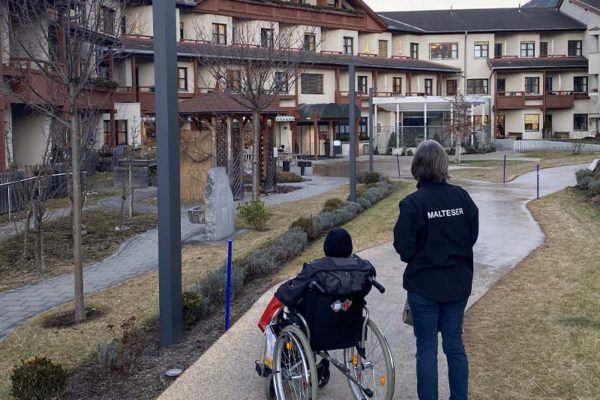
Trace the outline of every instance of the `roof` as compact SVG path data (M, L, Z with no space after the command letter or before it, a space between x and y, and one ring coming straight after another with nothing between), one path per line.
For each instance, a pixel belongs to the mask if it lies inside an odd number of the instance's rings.
M452 74L460 74L460 69L433 62L402 57L385 58L374 56L351 56L339 54L298 51L293 50L276 53L259 47L253 47L221 46L197 42L178 42L178 56L194 58L221 57L228 57L233 60L238 59L250 60L249 59L263 60L267 57L280 57L280 62L287 60L304 65L333 66L347 67L352 60L357 68L367 68L387 70L397 70ZM123 41L121 52L127 54L153 55L153 40L141 38L129 38Z
M524 4L523 6L524 8L539 7L556 7L558 4L559 0L530 0L530 1Z
M562 56L560 57L549 57L527 58L508 57L504 58L492 58L487 60L492 70L506 70L529 69L577 69L588 70L588 60L584 57L570 57Z
M406 32L418 34L437 33L492 32L561 31L571 31L586 30L586 25L553 8L535 8L510 8L454 10L450 9L444 10L397 12L384 12L379 14L387 21L390 30L400 32Z
M591 11L597 14L600 14L600 0L569 0L569 2L587 10L589 9ZM559 0L557 7L559 7L560 8L564 1L565 0Z
M251 108L247 106L248 102L242 97L234 94L215 91L179 102L179 113L184 115L197 114L215 115L252 114ZM260 114L285 114L288 113L276 105L271 105Z
M349 119L350 104L322 103L324 104L301 104L299 107L299 112L302 119L311 119L316 111L318 119ZM360 108L355 105L356 115L360 115Z

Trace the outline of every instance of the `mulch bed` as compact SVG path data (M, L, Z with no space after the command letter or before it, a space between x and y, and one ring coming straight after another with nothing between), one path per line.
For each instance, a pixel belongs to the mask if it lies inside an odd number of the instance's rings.
M43 328L52 329L58 329L67 328L76 325L74 318L74 310L70 310L62 313L50 315L44 319L41 323ZM86 318L84 322L85 323L92 321L105 315L105 312L99 309L93 308L86 308L85 311Z
M140 341L144 344L144 349L132 373L128 374L121 371L108 371L98 366L96 360L91 360L85 365L79 367L72 374L69 380L69 387L64 400L117 400L128 399L153 400L169 386L174 380L163 375L167 369L176 367L185 369L192 365L210 346L220 338L223 333L224 317L222 312L216 312L198 323L192 328L186 332L180 342L167 349L160 349L157 324L141 333ZM238 320L255 302L262 294L277 283L277 279L269 278L264 278L250 281L233 301L231 312L232 323ZM254 368L250 364L247 368Z

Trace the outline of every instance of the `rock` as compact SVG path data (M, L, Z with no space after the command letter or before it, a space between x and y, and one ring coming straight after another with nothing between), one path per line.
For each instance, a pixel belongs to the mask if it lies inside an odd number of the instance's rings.
M595 159L591 164L589 168L591 170L596 174L600 174L600 161L599 159Z
M209 170L205 193L205 218L207 239L213 241L222 239L231 235L235 232L235 206L232 192L229 183L228 175L223 167L216 167Z

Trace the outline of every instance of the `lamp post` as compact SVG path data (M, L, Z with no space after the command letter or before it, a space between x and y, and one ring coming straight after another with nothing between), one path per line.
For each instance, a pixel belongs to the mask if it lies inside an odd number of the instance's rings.
M356 106L355 77L355 69L354 60L351 60L349 66L349 134L350 138L349 155L350 194L350 201L356 202L357 198L356 189L356 114Z
M181 220L180 197L180 173L177 78L176 5L175 0L153 0L153 7L155 83L157 142L158 184L159 291L160 327L160 347L167 347L174 343L182 334L182 289L181 262Z

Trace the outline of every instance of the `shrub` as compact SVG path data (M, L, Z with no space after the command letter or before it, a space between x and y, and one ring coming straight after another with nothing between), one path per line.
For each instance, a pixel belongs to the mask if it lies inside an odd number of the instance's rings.
M28 360L21 360L21 365L15 366L12 371L11 380L12 385L11 394L14 398L21 400L40 400L60 398L66 389L67 379L67 374L60 364L53 363L51 360L45 357L41 358L36 357Z
M279 268L278 259L280 251L276 246L269 246L254 252L248 259L246 266L246 272L251 277L260 277L277 270Z
M301 217L296 220L291 224L290 229L298 228L304 231L306 234L309 240L313 240L315 238L315 234L314 229L312 216L311 218Z
M356 216L357 215L363 210L363 207L357 202L348 202L342 207L345 208L346 208Z
M199 283L193 290L194 292L198 293L201 297L206 299L207 303L211 305L217 304L221 304L225 302L225 294L227 278L227 266L226 264L221 267L208 273L204 280ZM247 273L246 266L235 263L232 268L231 287L232 298L238 290L243 286Z
M593 175L593 171L589 170L591 169L584 168L579 170L575 173L576 178L578 187L582 189L587 189L587 185L589 182L589 180L585 178L591 178Z
M195 292L191 291L187 291L183 293L182 300L182 306L183 322L185 327L188 328L198 321L207 314L208 310L208 302L206 298L201 298L199 294Z
M284 262L288 261L294 257L300 255L308 243L308 235L301 227L295 227L290 229L279 239L278 243L279 247L285 249L287 253L287 258ZM312 219L311 222L312 225Z
M266 230L266 226L269 218L269 214L263 202L259 200L249 202L240 204L238 207L240 215L247 225L258 231L262 231Z
M357 200L358 204L360 205L363 210L366 210L372 206L371 202L369 202L366 198L362 197L359 197Z
M407 149L404 154L406 156L414 156L414 152L413 149Z
M336 198L331 198L333 199L329 199L326 201L322 210L324 212L332 212L339 208L343 203L342 199Z
M582 179L577 186L579 189L584 190L588 190L590 185L594 180L594 178L590 176L583 178Z
M97 352L98 362L101 367L112 369L118 369L128 373L132 372L133 367L141 354L143 345L138 331L135 326L136 320L136 316L130 316L122 321L119 327L120 332L118 334L113 324L107 326L113 337L112 341L105 343L100 343L97 347Z
M595 196L598 195L600 195L600 179L594 179L589 182L588 184L588 188L591 194Z
M378 183L382 176L382 174L378 172L363 172L365 173L361 173L357 174L357 178L356 178L358 183L367 184Z
M278 173L277 178L277 182L280 183L297 183L305 181L302 177L292 172L289 172L283 171Z

